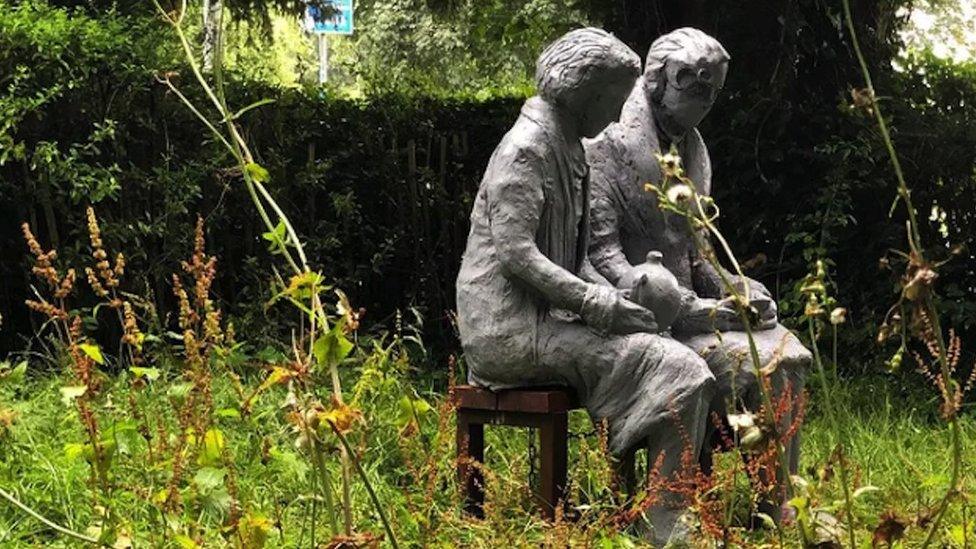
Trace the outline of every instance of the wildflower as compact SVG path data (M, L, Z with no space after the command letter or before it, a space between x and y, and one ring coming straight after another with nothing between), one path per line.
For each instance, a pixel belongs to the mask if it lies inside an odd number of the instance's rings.
M847 309L842 307L837 307L832 310L829 317L829 320L832 325L837 325L842 324L846 322Z
M660 166L665 179L672 178L681 178L684 174L681 162L681 157L673 147L669 152L663 155L656 153L655 156Z
M851 94L854 108L863 110L868 114L873 114L875 101L876 101L873 89L869 88L865 88L859 89L855 88L851 90Z
M676 184L667 189L667 195L668 201L679 206L683 206L691 200L693 196L693 191L687 184Z
M757 448L764 437L762 430L755 422L755 415L748 411L740 414L729 414L727 417L730 425L734 431L740 435L739 443L742 448L748 450Z

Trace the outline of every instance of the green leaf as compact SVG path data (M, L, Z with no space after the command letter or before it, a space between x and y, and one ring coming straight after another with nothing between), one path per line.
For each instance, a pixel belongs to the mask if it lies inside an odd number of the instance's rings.
M249 514L244 516L238 525L238 532L242 541L241 545L243 549L261 549L267 544L268 534L273 525L271 521L263 516Z
M276 102L276 100L267 98L266 99L262 99L244 107L232 115L231 120L235 120L241 116L245 113L251 110L268 104L272 104Z
M224 468L204 467L198 471L194 477L194 484L197 490L203 493L208 493L222 486L227 472Z
M270 242L268 249L273 253L280 253L287 244L286 236L287 230L283 221L279 221L279 222L272 231L262 233L262 238Z
M78 346L87 356L100 365L104 365L104 358L101 350L98 345L86 343L83 343Z
M87 386L82 385L78 386L67 386L60 388L63 403L66 405L72 404L73 400L83 395L87 392Z
M25 359L11 369L6 369L10 364L6 362L0 365L0 382L16 384L21 383L25 377L28 363Z
M399 404L397 418L397 422L400 427L403 427L414 421L416 416L417 421L432 409L431 405L422 399L413 400L406 395L399 400Z
M160 373L159 369L155 368L134 367L130 367L129 370L138 378L145 378L151 381L154 381L160 378Z
M873 486L864 486L857 489L853 494L853 498L855 499L865 494L873 492L880 491L880 488Z
M241 415L239 410L232 408L225 408L217 410L216 415L219 417L240 419Z
M199 549L200 546L193 540L187 536L180 534L173 537L174 541L183 549Z
M178 383L180 384L175 384L169 387L167 391L168 396L179 402L183 401L193 388L193 383Z
M252 180L258 183L268 181L270 176L268 170L256 163L252 162L245 165L245 170Z
M221 431L215 428L211 428L205 434L203 444L203 449L199 457L198 462L202 465L216 465L220 463L224 446L224 437Z
M348 356L354 347L353 343L349 341L341 330L340 326L336 325L328 332L319 337L313 344L313 352L318 363L330 368L337 365Z
M65 457L70 460L74 460L82 457L88 461L92 452L91 446L87 444L75 443L64 444L64 449Z

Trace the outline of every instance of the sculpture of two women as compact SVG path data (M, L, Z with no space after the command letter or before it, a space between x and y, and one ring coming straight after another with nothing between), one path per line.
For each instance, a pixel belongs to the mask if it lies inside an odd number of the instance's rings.
M725 413L729 406L754 407L757 382L743 356L744 334L720 301L724 294L708 262L703 262L692 237L660 209L643 185L661 178L652 153L676 145L694 182L707 195L711 176L707 151L695 127L707 112L724 80L728 57L717 42L697 30L683 29L655 41L642 77L638 55L605 31L589 28L569 32L549 46L539 58L536 71L537 95L526 101L515 124L496 148L480 185L471 216L471 227L457 283L459 329L471 383L494 389L538 385L571 386L594 419L608 422L610 450L620 456L643 446L664 479L679 474L682 453L699 455L713 425L710 412ZM776 323L774 306L765 308L757 338L763 360L780 364L771 378L775 391L800 391L808 355L793 335ZM659 545L680 533L681 497L666 491L648 514L651 540ZM638 277L658 294L638 299L632 286L646 258L663 261L677 284ZM648 301L679 303L673 327L661 308L644 308ZM768 296L755 281L743 281ZM795 463L796 448L787 451Z

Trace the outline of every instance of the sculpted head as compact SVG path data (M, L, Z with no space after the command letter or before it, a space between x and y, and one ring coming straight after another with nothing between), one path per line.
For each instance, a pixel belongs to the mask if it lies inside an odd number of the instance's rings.
M728 67L729 55L719 42L710 36L694 28L687 27L678 29L655 40L648 53L643 79L645 88L654 107L654 114L659 127L672 138L679 138L698 125L708 113L724 83Z
M594 137L608 125L619 118L621 108L640 73L640 60L638 55L611 34L597 28L584 28L569 32L550 45L539 57L536 67L536 81L538 93L543 99L566 110L574 120L580 135L584 137Z

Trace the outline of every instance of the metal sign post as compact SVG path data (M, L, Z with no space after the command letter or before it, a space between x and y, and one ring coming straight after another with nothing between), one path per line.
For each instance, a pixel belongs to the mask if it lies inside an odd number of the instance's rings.
M318 81L319 85L328 82L329 64L328 39L326 33L317 33L319 61Z
M320 84L327 82L329 70L328 34L341 35L352 35L354 30L353 20L354 16L353 5L353 0L325 0L317 5L310 5L306 8L305 19L305 25L308 30L317 35L319 62L318 80Z

